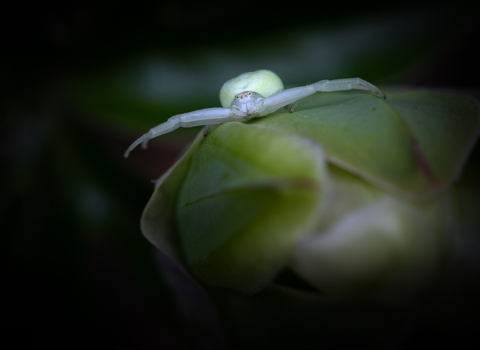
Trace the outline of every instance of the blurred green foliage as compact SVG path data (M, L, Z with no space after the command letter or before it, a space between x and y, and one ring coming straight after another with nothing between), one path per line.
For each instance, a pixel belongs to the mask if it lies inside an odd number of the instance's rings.
M263 2L250 6L233 2L217 6L181 1L163 1L152 4L124 4L101 1L72 1L64 4L44 3L10 4L5 13L8 19L2 22L5 39L1 55L2 116L0 122L0 215L2 284L7 296L1 305L2 327L10 335L20 334L23 342L59 341L58 332L88 344L90 339L99 339L107 345L132 344L138 347L194 348L190 336L175 317L175 303L156 265L154 248L142 236L139 227L141 213L153 189L150 181L165 172L198 129L180 130L154 141L147 152L135 151L127 162L121 157L127 146L143 132L174 114L205 107L218 106L218 92L223 82L242 72L264 68L275 71L288 87L329 79L358 76L377 84L435 85L468 88L478 88L478 54L475 49L478 29L475 13L460 4L406 1L400 4L322 3L319 10L298 5L285 7L276 2Z

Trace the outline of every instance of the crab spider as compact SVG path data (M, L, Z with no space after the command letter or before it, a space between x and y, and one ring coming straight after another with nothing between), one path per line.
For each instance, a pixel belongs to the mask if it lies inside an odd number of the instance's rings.
M156 137L170 132L180 127L191 127L195 126L219 124L231 121L245 122L253 118L267 116L280 108L291 104L290 113L296 108L299 100L318 92L326 92L354 90L363 90L382 98L386 98L385 94L372 84L359 78L355 78L332 80L322 80L310 85L285 89L281 80L275 73L267 70L259 70L254 72L244 73L226 82L220 90L220 100L223 108L208 108L173 116L163 123L151 129L131 144L124 155L126 159L130 152L141 143L144 149L149 140Z

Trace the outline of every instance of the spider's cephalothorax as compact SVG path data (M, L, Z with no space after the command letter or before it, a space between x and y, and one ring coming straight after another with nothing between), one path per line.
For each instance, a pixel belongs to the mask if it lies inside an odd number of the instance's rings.
M247 117L253 117L257 116L258 112L261 108L265 99L263 96L258 93L251 91L245 91L236 95L231 105L232 113Z
M208 108L173 116L163 123L151 129L131 144L123 156L128 157L130 151L140 144L145 148L148 141L153 138L170 132L180 127L188 127L217 124L233 121L244 122L252 118L267 116L283 106L292 105L290 113L296 108L299 100L318 92L326 92L356 90L363 90L385 99L385 94L375 86L359 78L355 78L332 80L322 80L313 84L284 90L283 83L275 73L267 70L259 70L254 72L244 73L226 82L220 90L220 101L223 108Z

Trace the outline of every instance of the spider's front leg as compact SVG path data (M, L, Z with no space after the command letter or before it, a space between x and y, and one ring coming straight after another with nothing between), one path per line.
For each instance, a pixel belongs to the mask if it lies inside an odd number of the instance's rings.
M262 107L259 112L259 116L265 116L273 112L282 107L292 104L290 111L291 114L300 102L297 101L313 94L317 91L313 85L307 86L292 88L280 91L266 98L262 102Z
M348 79L325 80L320 81L314 84L313 85L316 91L323 92L345 91L352 90L360 90L367 91L376 96L386 99L386 95L382 91L372 84L362 79L358 78L346 78Z
M131 144L123 156L127 158L132 150L141 143L143 148L146 148L148 141L156 137L173 131L180 127L191 127L205 125L219 124L230 121L236 120L235 117L230 108L209 108L187 113L173 116L163 123L151 129Z
M351 79L323 80L313 84L301 87L292 88L280 91L264 99L262 109L259 113L259 116L265 116L286 105L293 104L289 111L291 114L298 105L298 101L317 92L332 92L337 91L360 90L367 91L374 95L385 99L386 97L383 92L372 84L359 78L349 78Z

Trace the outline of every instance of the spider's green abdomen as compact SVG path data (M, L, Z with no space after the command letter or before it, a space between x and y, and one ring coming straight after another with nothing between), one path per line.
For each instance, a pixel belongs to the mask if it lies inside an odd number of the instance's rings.
M285 89L281 80L275 73L268 70L259 70L257 71L244 73L226 82L222 87L220 91L220 100L222 107L227 108L231 106L236 95L246 91L250 91L255 92L266 98L274 94L279 91Z

